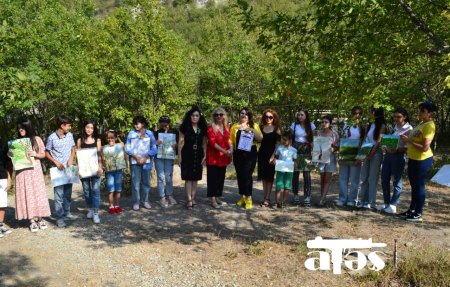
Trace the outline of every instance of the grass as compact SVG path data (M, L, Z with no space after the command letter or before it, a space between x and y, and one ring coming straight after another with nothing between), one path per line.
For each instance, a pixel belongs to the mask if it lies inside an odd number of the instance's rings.
M424 286L450 286L450 253L445 249L436 248L429 245L423 245L410 250L403 259L400 260L396 269L394 267L392 261L388 262L383 270L379 272L371 271L366 272L362 275L356 275L355 279L360 282L371 282L378 286L415 286L419 287Z
M264 251L266 248L267 243L263 240L258 240L250 244L246 251L247 251L248 254L257 255L257 256L262 255Z

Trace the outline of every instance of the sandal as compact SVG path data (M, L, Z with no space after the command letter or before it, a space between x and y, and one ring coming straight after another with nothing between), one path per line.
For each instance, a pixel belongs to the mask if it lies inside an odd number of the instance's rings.
M29 228L31 232L36 232L40 229L39 228L38 224L34 221L30 224Z
M270 207L270 200L268 199L264 199L264 200L260 205L260 207Z
M192 202L193 201L188 201L187 200L186 207L188 210L192 210L194 206Z

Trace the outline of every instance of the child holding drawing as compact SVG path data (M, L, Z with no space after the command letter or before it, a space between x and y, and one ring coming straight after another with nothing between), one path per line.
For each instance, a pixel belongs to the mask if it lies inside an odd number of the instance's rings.
M100 205L100 188L101 178L103 171L101 155L101 141L98 135L97 128L94 122L90 120L86 120L83 124L81 138L77 142L77 149L96 149L97 158L98 162L98 169L95 175L90 176L81 178L82 185L86 204L89 209L87 214L85 218L92 219L95 224L100 223L100 218L98 213ZM80 167L82 163L79 162Z
M46 156L59 170L63 170L67 167L72 167L75 154L75 144L72 133L70 133L72 126L72 119L66 116L62 115L57 118L57 130L48 137L46 147ZM67 184L54 187L55 199L55 203L56 223L58 227L66 227L65 219L71 220L75 220L79 217L70 213L72 190L72 183Z
M120 205L120 196L122 189L123 169L127 167L127 162L128 158L125 149L124 144L120 142L117 144L118 136L117 131L113 130L106 131L107 145L103 146L102 154L103 164L105 168L106 188L108 193L109 207L108 212L111 214L121 214L123 211Z
M317 136L320 137L327 137L330 144L330 148L329 152L330 154L330 158L329 163L319 163L319 167L321 184L321 193L320 200L317 207L325 207L325 202L326 196L329 190L330 182L331 184L332 173L336 171L336 157L335 153L338 149L338 145L339 139L338 133L331 129L332 119L331 115L326 115L322 117L322 130L318 131Z
M289 130L283 134L282 138L283 144L279 145L275 153L275 157L277 162L276 167L276 196L275 201L274 208L284 208L289 190L292 190L292 182L295 166L296 168L297 162L294 160L297 159L297 150L291 146L294 135ZM280 204L280 194L283 189L283 198Z

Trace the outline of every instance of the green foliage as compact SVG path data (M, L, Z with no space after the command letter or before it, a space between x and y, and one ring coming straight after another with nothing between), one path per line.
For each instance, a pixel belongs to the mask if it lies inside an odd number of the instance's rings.
M321 0L299 1L296 7L295 13L276 10L258 10L258 6L252 1L238 0L245 29L258 35L258 43L266 50L274 54L278 62L275 68L275 87L279 94L285 94L292 97L295 101L316 109L324 109L347 110L356 104L367 106L374 104L385 106L389 111L398 105L416 111L418 103L426 97L434 100L442 108L437 115L439 128L448 128L450 105L448 85L450 43L450 27L448 2L442 0L432 1L428 4L418 1L329 1Z
M191 96L194 90L195 80L190 74L191 62L184 57L185 52L184 41L172 32L166 30L162 23L164 12L157 1L134 1L114 10L108 17L95 17L95 8L91 1L3 1L0 10L0 28L0 94L1 100L0 117L4 119L2 128L13 125L15 118L24 114L32 118L39 132L43 134L49 133L55 128L53 124L56 115L64 113L76 119L96 118L100 125L123 130L129 130L132 116L139 113L148 117L149 121L154 123L161 114L168 113L177 120L177 111L170 109L173 105L181 109L192 103Z

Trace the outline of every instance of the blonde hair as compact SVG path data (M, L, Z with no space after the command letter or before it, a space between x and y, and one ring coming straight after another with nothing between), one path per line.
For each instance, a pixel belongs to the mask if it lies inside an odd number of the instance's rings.
M219 127L215 122L214 114L217 113L221 113L225 114L222 117L222 122L223 128L224 130L228 129L227 113L226 112L223 108L219 107L212 111L212 113L211 116L213 120L211 124L212 127L215 134L218 131Z

